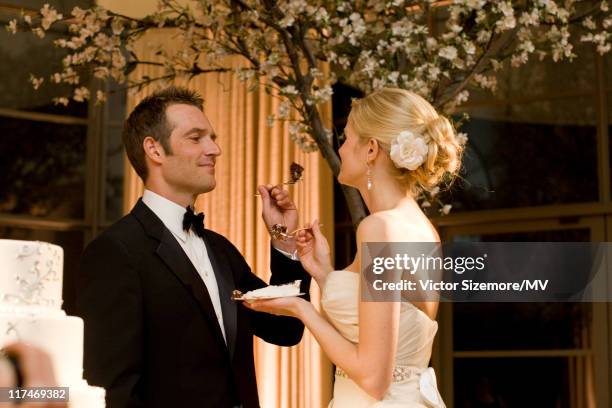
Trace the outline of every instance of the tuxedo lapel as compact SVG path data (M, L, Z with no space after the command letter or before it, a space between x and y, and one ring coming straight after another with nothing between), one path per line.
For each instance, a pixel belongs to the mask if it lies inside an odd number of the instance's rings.
M236 338L237 324L237 303L231 299L231 294L235 287L231 266L227 263L223 266L219 259L228 259L225 255L225 250L217 242L206 229L203 239L206 246L208 255L217 281L223 316L224 327L231 358L233 359Z
M193 265L170 231L166 228L156 215L140 200L131 212L137 217L144 227L147 234L155 238L160 242L156 249L156 253L166 265L176 276L185 287L190 295L197 301L208 320L217 340L227 351L227 346L224 339L211 299L206 286ZM219 289L221 293L221 285Z

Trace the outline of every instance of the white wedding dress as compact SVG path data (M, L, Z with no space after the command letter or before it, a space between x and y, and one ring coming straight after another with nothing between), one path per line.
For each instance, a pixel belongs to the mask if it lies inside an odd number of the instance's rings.
M328 408L393 408L397 407L424 408L446 408L438 391L434 370L428 366L431 355L433 341L438 328L438 324L410 302L401 303L398 345L395 358L394 378L382 401L375 400L364 391L340 369L336 369L333 399ZM354 343L359 342L358 307L360 296L360 274L346 270L337 270L329 273L322 294L322 305L330 321L345 338Z

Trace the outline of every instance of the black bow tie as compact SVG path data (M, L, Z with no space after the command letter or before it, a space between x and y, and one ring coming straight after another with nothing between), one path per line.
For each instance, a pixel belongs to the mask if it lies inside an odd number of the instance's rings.
M193 210L190 206L187 205L183 220L183 229L187 232L191 227L194 231L199 237L204 237L204 215L202 212L195 214Z

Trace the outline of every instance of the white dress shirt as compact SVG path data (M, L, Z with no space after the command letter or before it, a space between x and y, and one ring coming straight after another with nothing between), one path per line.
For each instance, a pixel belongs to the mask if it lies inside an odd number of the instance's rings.
M208 255L206 246L202 239L195 234L191 228L189 231L184 231L182 227L182 222L186 209L175 203L149 190L145 190L143 195L142 200L161 220L167 229L170 230L204 282L212 302L218 322L225 340L227 342L223 321L223 316L216 277L214 272Z

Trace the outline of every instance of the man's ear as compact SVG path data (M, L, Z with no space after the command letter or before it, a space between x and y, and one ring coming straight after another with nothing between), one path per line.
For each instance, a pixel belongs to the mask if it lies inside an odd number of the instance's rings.
M378 141L376 139L370 138L367 143L367 147L366 158L367 162L369 163L373 162L376 158L379 152L380 148Z
M152 161L156 163L161 163L163 157L165 153L162 146L151 136L146 136L143 141L143 148L146 156Z

